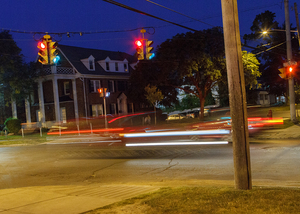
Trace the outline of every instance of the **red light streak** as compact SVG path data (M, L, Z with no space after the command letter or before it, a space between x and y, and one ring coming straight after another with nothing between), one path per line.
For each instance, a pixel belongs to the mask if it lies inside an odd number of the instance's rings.
M74 130L76 131L71 131L55 132L51 132L47 134L50 135L65 134L76 134L81 133L79 134L86 133L91 133L91 132L91 130L79 130L80 131ZM92 130L94 133L95 132L107 132L122 131L125 129L123 128L109 128L107 129L96 129Z

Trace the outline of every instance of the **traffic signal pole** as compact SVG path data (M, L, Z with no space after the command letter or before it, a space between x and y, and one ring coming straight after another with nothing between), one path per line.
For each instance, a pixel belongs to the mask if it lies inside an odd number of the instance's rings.
M292 56L291 39L290 28L289 9L289 2L288 0L284 0L285 12L285 18L286 36L287 55L287 63L291 64L292 62ZM297 123L296 114L295 104L295 100L294 81L293 75L292 72L288 80L289 86L289 93L290 107L290 111L291 121L295 124Z
M237 4L237 0L221 0L222 8L223 26L225 46L226 66L227 70L230 105L230 109L232 124L233 157L234 161L234 167L235 189L252 189L249 142L247 114L247 107L245 87L244 73L242 61L242 54L240 36Z

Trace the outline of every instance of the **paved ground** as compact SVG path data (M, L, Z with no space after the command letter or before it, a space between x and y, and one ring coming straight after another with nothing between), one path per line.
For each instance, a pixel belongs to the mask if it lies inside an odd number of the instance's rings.
M69 214L79 213L97 208L119 201L136 196L140 194L146 193L157 190L162 186L156 185L144 184L140 185L136 184L120 184L100 185L92 184L84 186L74 186L70 185L66 186L27 187L21 188L6 189L0 190L0 214L42 214L53 213L57 214L61 213L65 214ZM265 130L256 135L251 139L273 139L278 143L283 143L285 139L299 139L300 143L300 126L294 125L285 129ZM69 136L67 137L63 137L63 141L71 143L75 140L89 140L86 136ZM192 181L187 181L183 184L182 182L168 184L171 186L194 185L198 182ZM56 139L53 143L60 143L62 138L60 139ZM215 183L217 184L221 181L209 181L210 184ZM233 185L233 181L231 182L227 182L227 185ZM268 183L268 185L279 185L274 183ZM264 184L263 182L258 182L257 185ZM93 139L91 136L90 140Z

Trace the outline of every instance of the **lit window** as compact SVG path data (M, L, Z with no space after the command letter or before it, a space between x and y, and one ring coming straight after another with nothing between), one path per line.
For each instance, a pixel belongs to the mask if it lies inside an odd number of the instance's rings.
M126 62L124 65L124 71L127 72L128 71Z
M101 104L95 104L97 105L92 105L92 117L104 116L103 115L103 108Z

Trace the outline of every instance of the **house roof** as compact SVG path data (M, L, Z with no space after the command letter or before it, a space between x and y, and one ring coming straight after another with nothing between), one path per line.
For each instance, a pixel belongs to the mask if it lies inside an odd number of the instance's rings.
M115 51L111 51L95 49L86 48L71 46L63 45L59 44L58 46L58 50L62 52L64 55L75 68L78 72L82 74L101 75L123 75L128 76L132 69L130 65L129 67L128 65L129 73L116 72L106 71L99 65L98 61L105 60L108 56L111 60L122 61L126 59L127 59L128 63L129 64L137 62L137 58L131 55L124 52ZM83 64L81 60L89 58L92 55L95 59L95 70L91 71Z

